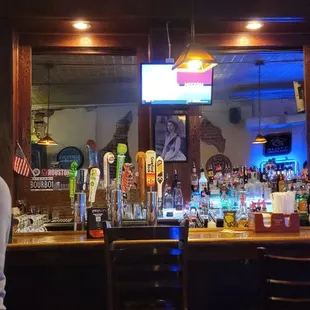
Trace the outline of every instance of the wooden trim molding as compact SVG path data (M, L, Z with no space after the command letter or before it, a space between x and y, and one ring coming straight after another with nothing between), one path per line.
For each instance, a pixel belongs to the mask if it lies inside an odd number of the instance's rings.
M310 46L305 46L304 49L304 88L305 100L306 120L306 129L307 149L307 156L308 166L309 168L310 158Z
M126 48L132 49L143 48L147 47L148 36L143 34L80 34L44 34L25 34L21 35L20 42L23 45L28 45L33 48L52 47L61 47L70 48L74 47L81 48Z
M16 129L17 134L16 139L18 141L22 148L28 161L31 162L31 98L32 76L32 50L30 46L19 46L18 65L19 68L18 73L18 94L17 117L17 122L13 125ZM24 195L27 190L29 190L29 179L15 174L14 179L16 187L16 199L25 199Z

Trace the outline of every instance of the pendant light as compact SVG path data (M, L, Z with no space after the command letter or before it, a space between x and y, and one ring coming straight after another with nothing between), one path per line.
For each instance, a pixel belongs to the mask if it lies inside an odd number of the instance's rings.
M194 9L194 0L192 0L192 5L191 28L191 41L186 48L181 54L176 61L171 70L178 69L179 71L196 72L205 72L213 68L217 63L215 59L212 55L207 52L202 44L196 43L195 38L195 32Z
M252 144L263 144L267 143L267 141L265 137L261 134L261 95L261 66L265 64L264 63L263 61L258 61L254 64L257 66L258 66L258 100L259 118L259 132L258 134L253 141Z
M32 115L31 120L31 143L33 144L37 144L40 140L37 135L34 127L34 118Z
M47 129L46 136L38 141L37 144L41 145L50 146L54 146L58 145L56 141L49 135L49 126L50 114L49 116L50 109L50 105L51 89L50 70L54 67L53 64L46 64L45 67L47 68L48 78L48 93L47 112Z

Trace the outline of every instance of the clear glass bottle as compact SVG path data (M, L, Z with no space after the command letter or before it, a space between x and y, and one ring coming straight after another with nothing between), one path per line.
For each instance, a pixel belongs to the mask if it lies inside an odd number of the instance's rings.
M192 193L198 192L199 179L197 173L196 167L194 162L193 162L191 178L191 185Z
M208 181L205 175L204 170L202 167L200 171L199 186L199 192L201 195L207 186L207 183Z
M174 206L176 210L177 211L181 211L183 210L184 202L183 196L181 188L181 182L178 182L175 190L174 199Z
M165 190L163 204L163 208L166 209L172 209L174 207L174 203L172 193L171 187L169 186L167 186Z
M248 226L248 211L245 203L244 202L240 204L240 209L237 215L237 224L239 228L249 227Z

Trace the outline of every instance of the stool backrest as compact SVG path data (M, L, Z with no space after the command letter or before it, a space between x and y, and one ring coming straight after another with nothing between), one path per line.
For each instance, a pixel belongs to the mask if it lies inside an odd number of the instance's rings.
M265 309L305 309L306 306L310 310L310 257L297 257L268 254L265 248L258 248L261 283L262 301Z
M168 226L108 228L105 221L104 225L105 257L107 269L108 295L108 310L114 310L120 308L119 302L124 300L120 296L120 291L122 287L126 291L137 289L136 295L139 296L139 290L144 287L149 287L147 294L143 293L141 297L148 297L165 300L165 296L159 295L166 291L168 293L163 295L169 295L169 288L174 292L174 286L170 285L175 279L180 284L181 294L176 294L177 298L181 299L182 309L187 309L187 267L188 235L189 223L187 220L184 226ZM130 278L130 284L127 288L125 285L127 283ZM152 289L156 287L155 292L152 296ZM136 283L140 284L135 286Z

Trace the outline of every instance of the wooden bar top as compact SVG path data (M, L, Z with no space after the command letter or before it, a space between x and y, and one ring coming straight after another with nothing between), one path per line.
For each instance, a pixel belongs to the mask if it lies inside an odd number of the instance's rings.
M227 231L221 227L216 229L190 229L189 236L189 241L190 245L222 245L226 244L228 245L250 243L260 244L261 243L265 244L290 243L297 243L310 244L310 228L302 228L299 233L256 233L252 231L235 229ZM42 233L32 233L14 234L13 237L12 243L8 245L8 251L28 249L36 249L62 247L101 247L104 243L102 239L92 240L87 240L85 232L46 232Z

